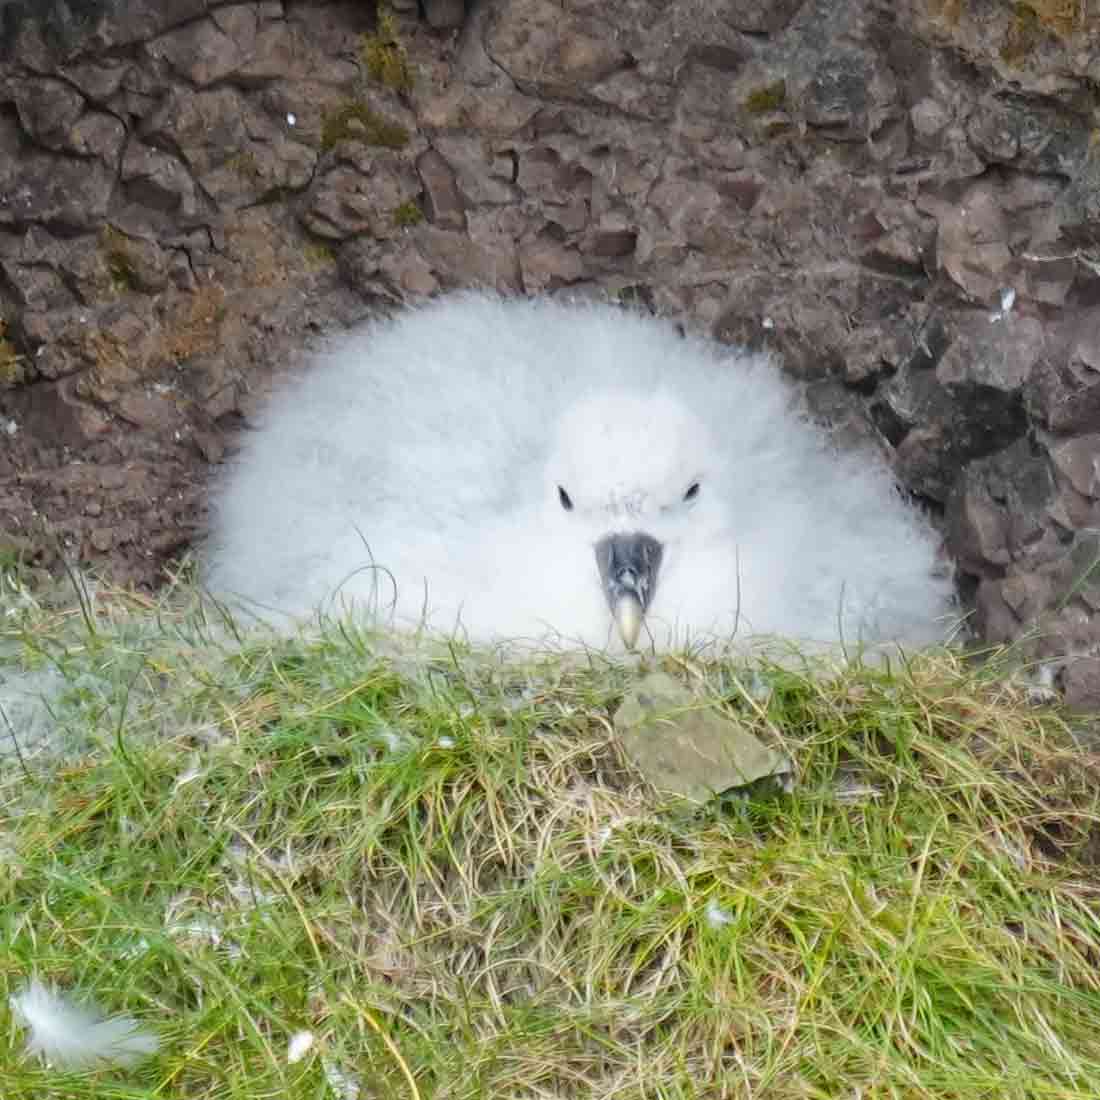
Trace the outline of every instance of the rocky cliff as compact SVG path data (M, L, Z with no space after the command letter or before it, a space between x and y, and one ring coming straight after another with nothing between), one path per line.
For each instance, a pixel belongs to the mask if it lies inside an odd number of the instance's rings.
M447 0L356 2L157 0L0 0L0 516L9 548L48 557L56 547L120 578L147 584L202 531L204 483L259 397L315 331L357 319L377 306L476 283L509 292L594 294L633 300L725 341L773 348L841 442L862 438L888 450L902 482L938 516L978 633L995 642L1036 630L1035 654L1055 658L1071 701L1100 707L1100 0Z

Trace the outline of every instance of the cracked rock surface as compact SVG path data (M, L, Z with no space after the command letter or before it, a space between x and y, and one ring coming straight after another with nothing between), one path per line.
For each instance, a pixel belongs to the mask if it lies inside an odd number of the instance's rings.
M1058 5L1023 0L395 0L382 22L370 1L0 0L0 523L8 547L46 562L60 550L122 580L150 585L202 533L205 484L264 393L315 334L390 305L462 286L630 299L720 340L773 349L839 443L879 446L941 525L976 632L994 642L1028 635L1032 655L1053 662L1072 703L1100 708L1100 142L1100 14L1092 0Z

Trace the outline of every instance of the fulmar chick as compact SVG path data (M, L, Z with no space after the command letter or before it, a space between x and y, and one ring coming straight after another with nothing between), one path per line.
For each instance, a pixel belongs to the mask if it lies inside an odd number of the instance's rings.
M952 584L936 567L936 538L918 513L902 499L886 465L875 456L835 453L821 429L800 416L790 388L768 358L680 335L671 324L613 307L463 294L408 311L336 338L307 373L275 396L217 491L206 563L206 582L214 592L293 616L346 607L379 623L457 635L476 641L522 640L615 651L640 646L659 650L777 636L802 645L921 645L943 637Z

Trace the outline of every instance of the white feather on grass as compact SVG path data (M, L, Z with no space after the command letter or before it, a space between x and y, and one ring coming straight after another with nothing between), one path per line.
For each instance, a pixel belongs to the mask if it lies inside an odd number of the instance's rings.
M90 1006L79 1006L35 978L23 992L10 998L11 1007L18 1021L28 1029L26 1048L28 1054L39 1054L53 1067L71 1069L106 1065L129 1066L158 1050L157 1036L142 1030L134 1018L123 1016L105 1018Z
M314 1044L314 1037L312 1033L304 1029L295 1033L290 1039L288 1044L287 1059L288 1064L296 1064L302 1060Z

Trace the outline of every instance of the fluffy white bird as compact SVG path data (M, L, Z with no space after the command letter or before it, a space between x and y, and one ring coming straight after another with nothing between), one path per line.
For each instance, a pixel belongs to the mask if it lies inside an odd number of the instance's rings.
M835 454L822 431L800 415L790 387L768 358L681 335L668 323L614 307L464 295L450 297L338 337L308 372L275 396L256 431L249 434L215 498L206 580L213 591L298 617L335 601L378 620L486 641L527 639L615 651L640 645L657 649L776 636L806 644L898 642L916 646L942 637L952 584L936 568L936 538L917 512L902 499L885 464L875 456Z

